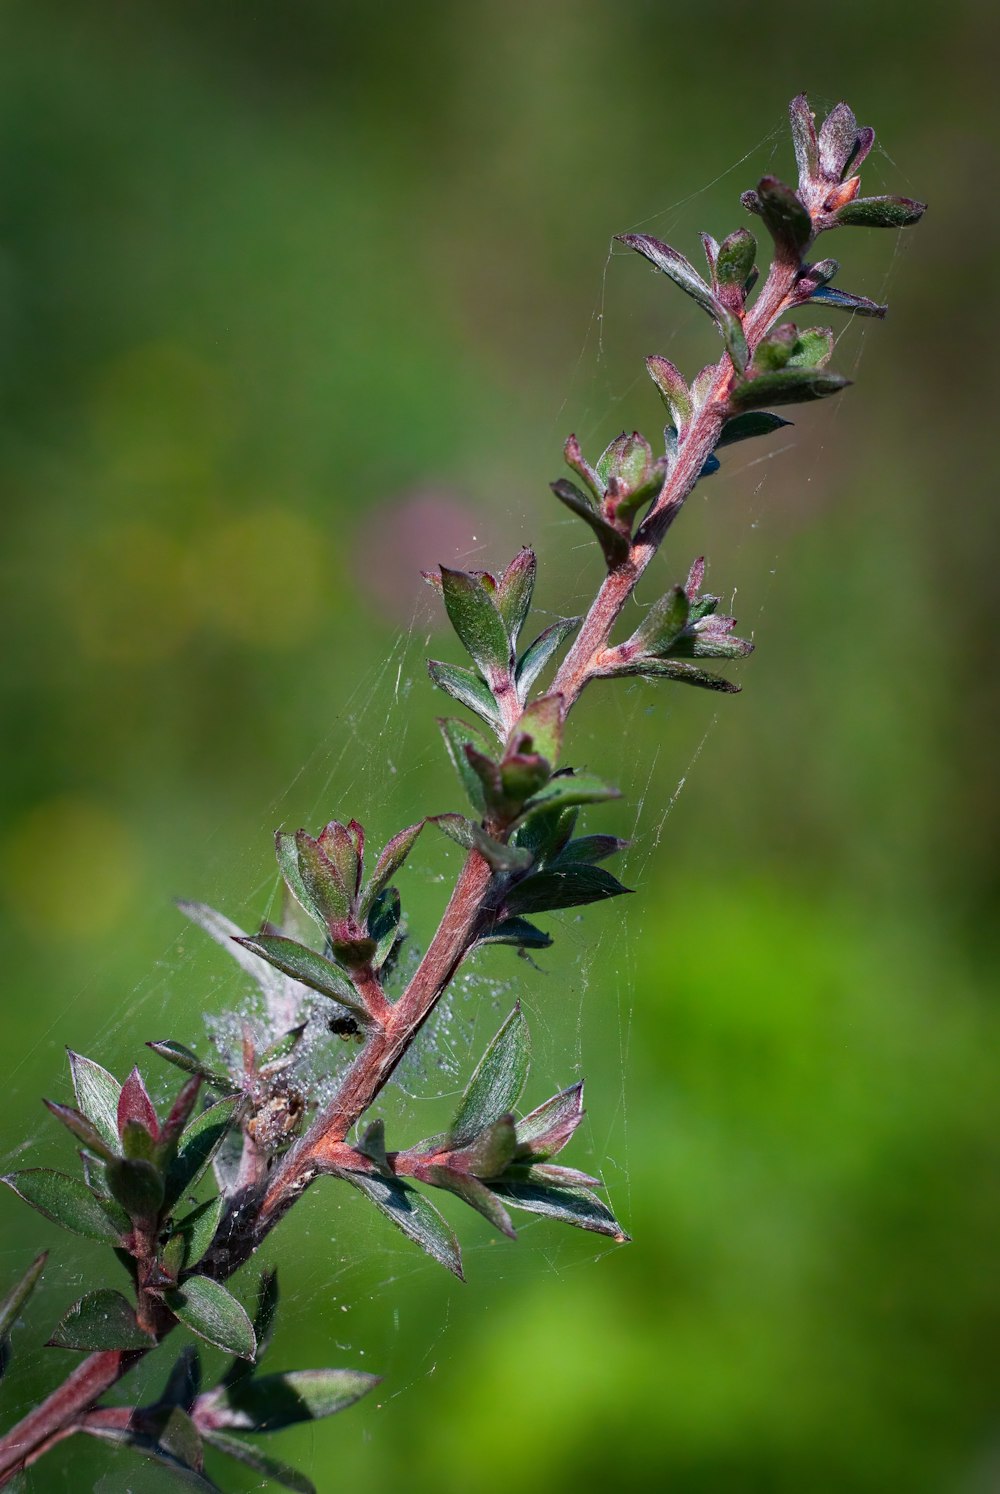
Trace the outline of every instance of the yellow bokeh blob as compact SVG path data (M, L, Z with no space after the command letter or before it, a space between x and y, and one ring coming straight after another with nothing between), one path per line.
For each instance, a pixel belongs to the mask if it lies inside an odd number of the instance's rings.
M339 578L330 575L329 543L321 529L298 514L276 507L262 507L226 522L199 535L197 547L188 559L192 597L202 618L228 636L243 642L280 648L293 645L310 635L321 619L331 612L341 589Z
M39 803L16 820L0 844L0 884L7 907L17 922L33 934L70 940L94 940L103 936L120 923L137 890L141 860L138 846L119 819L101 806L83 799L60 797Z

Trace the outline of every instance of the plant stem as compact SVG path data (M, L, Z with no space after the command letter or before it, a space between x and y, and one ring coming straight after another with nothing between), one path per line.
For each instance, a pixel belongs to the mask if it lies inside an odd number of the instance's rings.
M76 1431L85 1412L135 1364L148 1350L99 1352L89 1356L38 1406L0 1440L0 1487L6 1485L16 1474L36 1461L55 1443Z

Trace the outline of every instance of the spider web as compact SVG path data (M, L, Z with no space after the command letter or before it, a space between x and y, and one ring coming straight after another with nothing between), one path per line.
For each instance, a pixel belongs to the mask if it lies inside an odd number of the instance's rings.
M599 1001L603 1036L616 1047L620 1082L615 1092L589 1093L588 1117L565 1159L600 1176L626 1229L630 1214L629 1070L634 1016L632 977L645 922L656 914L642 897L668 824L726 714L715 710L693 735L684 722L687 694L638 684L626 688L623 713L656 712L666 728L650 762L620 758L610 773L624 797L590 819L631 839L617 873L640 893L621 918L599 908L547 916L556 943L533 964L504 949L482 952L467 964L368 1118L385 1117L391 1147L406 1147L443 1126L486 1044L518 997L528 1014L534 1049L527 1108L587 1074L590 1009ZM388 811L442 752L432 720L441 707L426 679L425 658L442 646L422 604L384 658L357 679L336 720L279 793L262 807L259 826L243 850L221 845L215 829L192 852L193 893L249 929L277 903L279 882L270 847L273 827L304 824L315 830L329 818L360 818L376 847L408 821ZM266 1254L281 1267L284 1296L278 1327L305 1323L320 1299L344 1318L326 1360L384 1373L379 1405L413 1394L451 1355L453 1310L447 1301L437 1329L416 1354L391 1352L408 1301L440 1271L362 1202L320 1184L307 1195L294 1260L282 1250L291 1220L272 1235ZM764 615L782 541L768 524L768 480L804 439L791 426L762 451L752 443L727 452L721 471L698 489L671 540L671 580L679 579L692 556L711 547L713 506L723 509L731 537L738 498L734 568L754 602L742 607L741 632L751 638ZM192 989L207 1013L261 1019L260 1000L247 978L199 932L178 919L178 929L123 1001L92 1035L86 1051L99 1061L127 1037L137 1052L148 1029L160 1030L172 1005L190 1009ZM589 451L593 432L610 439L623 422L631 427L644 372L617 379L611 341L632 331L616 305L622 266L635 258L613 243L608 248L589 325L550 424L554 453L572 425ZM517 1244L491 1239L471 1211L443 1208L459 1234L467 1270L477 1292L593 1267L618 1246L532 1216L519 1216ZM756 145L706 184L629 226L651 230L694 258L702 199L737 172L741 189L771 167L787 174L790 150L783 120ZM399 976L412 972L446 898L463 853L427 832L418 843L400 883L410 929ZM52 1323L49 1277L56 1277L66 1304L81 1291L113 1281L95 1247L62 1233L44 1285L14 1339L17 1356L32 1355L35 1317ZM541 566L549 549L569 557L566 612L590 594L593 542L582 526L553 503L539 522ZM50 1165L71 1170L63 1138L43 1122L4 1155L4 1167ZM93 1487L103 1494L176 1487L166 1474L123 1453ZM314 1048L314 1099L329 1095L357 1049L333 1037ZM135 1405L161 1384L174 1343L118 1387L119 1402ZM30 1489L78 1489L71 1456L55 1452L26 1478ZM868 323L846 318L837 332L837 367L854 375L863 360ZM809 441L808 473L838 441L842 405L833 400ZM596 731L582 734L574 716L566 758L576 764L600 753ZM888 265L876 290L846 272L851 287L884 300L904 240L896 233ZM177 1089L176 1076L141 1063L156 1102ZM476 551L440 557L451 564L498 566L510 558ZM880 146L866 167L873 193L881 163L891 168L891 186L898 190L901 174ZM194 1021L168 1035L208 1053L205 1034ZM675 289L660 286L667 328L685 300ZM235 864L248 891L237 908L228 901ZM21 1249L0 1254L10 1280L24 1266ZM53 1042L71 1003L37 1037L36 1046ZM64 1098L66 1077L54 1067L50 1091ZM25 1055L5 1073L7 1088L15 1086ZM23 1413L10 1389L5 1422ZM706 362L718 353L700 324ZM657 350L671 355L671 336L656 334ZM451 801L434 809L462 808L457 783ZM535 611L536 632L551 620ZM234 1285L246 1297L245 1271Z

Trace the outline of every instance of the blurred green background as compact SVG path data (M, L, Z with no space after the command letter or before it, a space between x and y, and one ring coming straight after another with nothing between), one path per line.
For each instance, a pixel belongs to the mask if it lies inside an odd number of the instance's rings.
M150 1037L202 1042L200 1009L239 999L221 953L182 930L173 895L206 898L250 925L272 894L271 829L356 814L382 837L421 814L460 807L436 738L425 651L458 659L414 573L437 559L503 563L523 541L539 548L541 612L573 611L599 578L596 548L546 490L570 429L595 453L624 426L656 430L660 410L640 360L655 349L692 374L717 348L705 318L610 239L639 223L694 257L699 228L721 236L744 220L737 195L765 169L791 170L783 109L802 87L824 108L844 95L880 135L865 186L928 198L932 210L913 234L842 234L843 286L893 302L885 325L844 323L836 365L858 381L837 403L802 411L788 440L735 448L692 502L643 596L680 578L697 552L757 643L738 699L640 687L584 700L574 753L630 796L592 821L636 837L624 871L638 897L559 922L541 974L506 953L486 961L480 1036L519 994L537 1037L531 1103L586 1073L589 1119L567 1160L601 1171L635 1243L626 1248L533 1221L513 1246L459 1208L469 1284L458 1285L334 1186L317 1186L272 1241L287 1293L271 1367L348 1363L386 1375L370 1404L272 1444L327 1489L442 1491L663 1487L684 1494L983 1494L1000 1488L996 944L995 456L979 433L996 388L995 12L981 4L844 4L500 3L33 3L0 5L0 468L4 492L0 925L5 953L3 1157L68 1163L37 1097L66 1098L65 1044L123 1071ZM107 1266L9 1197L0 1201L5 1280L45 1243L56 1262L15 1343L22 1373L3 1388L6 1421L71 1361L40 1346L65 1304ZM70 1442L32 1472L32 1490L160 1487L146 1466ZM416 939L426 938L455 865L443 843L423 846L402 879ZM444 1100L397 1098L389 1141L406 1145L437 1125ZM446 1092L460 1081L431 1062L420 1089ZM233 1490L260 1486L215 1462Z

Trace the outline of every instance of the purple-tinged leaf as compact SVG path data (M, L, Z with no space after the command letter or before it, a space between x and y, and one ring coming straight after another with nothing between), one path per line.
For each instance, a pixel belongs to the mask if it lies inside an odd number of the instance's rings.
M529 876L511 888L505 898L505 912L512 915L534 914L589 904L632 892L602 867L578 865L540 871Z
M504 1235L512 1239L516 1239L516 1233L508 1212L496 1195L477 1177L455 1171L443 1164L427 1168L425 1180L433 1186L439 1187L456 1195L482 1215Z
M819 152L814 117L805 94L799 94L789 104L789 114L800 187L804 186L815 178L819 169Z
M585 521L596 535L609 570L614 568L627 558L630 550L629 540L623 533L612 526L574 484L564 479L558 479L549 485L561 502Z
M549 694L538 699L525 709L512 730L510 739L511 747L522 736L527 735L531 740L530 750L540 755L554 768L558 761L561 752L563 733L563 698L561 694Z
M214 1345L247 1360L253 1360L256 1352L256 1340L252 1324L243 1307L222 1284L208 1277L196 1275L186 1279L182 1286L164 1294L164 1299L171 1312L192 1331Z
M669 246L647 235L627 233L616 236L619 241L638 252L688 294L714 318L718 316L718 304L711 289L685 257Z
M63 1317L46 1346L91 1352L150 1349L153 1340L139 1328L133 1306L115 1290L99 1290L87 1294L76 1302Z
M463 645L485 677L506 671L511 663L511 641L495 600L480 578L472 574L441 566L442 590L446 611L454 629Z
M168 1208L187 1190L193 1188L208 1166L232 1125L244 1108L243 1096L235 1095L222 1099L199 1114L188 1126L182 1136L178 1154L168 1169L165 1203Z
M90 1188L75 1178L45 1168L36 1168L5 1175L0 1180L5 1183L26 1202L53 1222L73 1233L117 1245L130 1226L127 1217L113 1201L100 1199Z
M825 285L816 289L808 299L812 302L819 302L824 305L851 312L855 314L875 317L880 319L885 317L888 307L863 296L853 294Z
M561 619L547 627L525 650L518 660L515 673L519 701L524 704L531 688L538 676L561 645L579 626L582 619L578 617Z
M527 1026L518 1002L491 1041L467 1086L450 1127L450 1148L459 1148L468 1145L487 1127L514 1108L526 1081L530 1063L530 1049Z
M660 355L652 355L646 358L647 371L658 391L675 427L682 433L691 419L693 408L691 393L682 375L670 360Z
M583 1117L583 1084L578 1082L545 1102L516 1123L517 1141L516 1157L541 1161L560 1152L573 1136Z
M762 205L757 192L752 189L749 189L741 194L740 201L742 206L749 212L758 216L762 216Z
M121 1086L111 1074L97 1063L68 1049L74 1091L79 1109L96 1128L108 1145L117 1151L119 1143L117 1115Z
M438 1212L421 1194L398 1178L385 1178L379 1175L345 1171L341 1175L360 1191L408 1237L430 1256L460 1279L464 1279L459 1246L453 1232Z
M607 1205L586 1187L555 1187L539 1183L502 1181L494 1184L494 1190L503 1202L514 1208L543 1215L549 1218L608 1236L620 1243L627 1243L629 1238Z
M236 1384L222 1387L200 1398L195 1415L214 1428L257 1433L272 1432L300 1423L319 1420L347 1409L380 1383L380 1377L358 1371L329 1369L315 1369L244 1378Z
M592 499L584 499L585 502L598 502L603 498L605 490L604 485L597 473L584 458L575 435L570 435L564 445L563 454L567 465L581 478L592 495Z
M368 1014L350 982L340 969L328 959L303 945L279 935L260 934L243 938L242 943L285 974L320 994L343 1005L364 1020L368 1021Z
M742 372L746 367L748 359L748 349L741 316L734 311L724 306L719 309L718 319L727 351L734 366L738 372Z
M845 174L847 166L857 155L859 146L857 121L850 107L843 101L836 105L821 126L818 139L819 165L824 176L830 180L840 181Z
M226 1094L235 1094L240 1092L239 1087L227 1076L209 1067L191 1050L185 1046L172 1040L147 1041L147 1046L160 1056L189 1074L201 1077L209 1086Z
M296 1494L317 1494L316 1487L308 1477L281 1461L263 1452L256 1446L230 1434L215 1430L204 1430L202 1435L205 1443L262 1475L266 1480L280 1485Z
M881 228L900 228L911 226L920 220L926 210L926 204L909 198L897 196L884 196L871 198L855 198L837 211L836 220L838 226L855 226Z
M730 397L731 403L737 411L773 405L808 402L835 395L853 382L843 376L823 370L786 368L770 372L762 372L733 386Z
M720 246L713 236L702 230L700 237L711 274L714 280L717 259Z
M797 262L812 237L812 220L808 210L793 190L774 176L764 176L758 184L757 193L760 213L775 243L776 250L780 258Z
M143 1128L154 1141L159 1135L159 1125L156 1113L137 1067L133 1067L119 1095L117 1111L117 1123L119 1136L123 1138L126 1125L131 1122Z
M471 1175L482 1180L494 1179L502 1175L515 1156L517 1143L514 1116L510 1113L500 1115L492 1124L487 1126L466 1145L450 1151L447 1164L449 1168L464 1175Z
M534 587L536 570L536 557L530 548L524 547L497 580L495 603L506 628L511 647L515 648L519 634L529 612Z
M201 1090L202 1076L195 1074L183 1084L174 1101L163 1125L157 1150L158 1159L162 1162L170 1160L175 1153L178 1140L188 1123L196 1105Z
M45 1099L43 1103L50 1112L67 1127L76 1138L92 1153L105 1160L114 1159L118 1154L117 1150L108 1144L103 1135L80 1110Z
M328 823L317 838L317 843L336 869L349 901L356 896L360 883L361 863L358 851L358 843L363 844L363 831L358 835L359 825L355 831L335 820Z
M724 425L719 439L716 444L716 450L728 445L757 436L768 434L793 423L781 417L766 411L749 411L728 419Z
M652 450L647 440L638 432L628 433L624 431L609 444L597 462L597 473L608 490L614 482L620 494L627 494L646 488L653 465Z
M599 1187L604 1186L600 1180L576 1168L538 1163L530 1166L527 1170L526 1176L518 1180L530 1183L538 1183L556 1187Z

